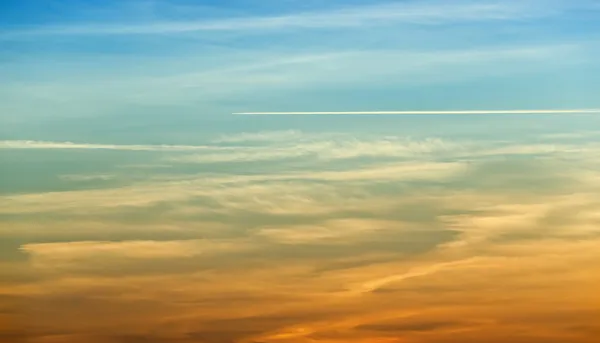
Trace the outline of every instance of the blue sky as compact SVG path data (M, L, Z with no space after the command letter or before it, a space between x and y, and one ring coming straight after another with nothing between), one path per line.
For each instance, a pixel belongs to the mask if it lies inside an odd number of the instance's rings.
M599 51L600 11L597 2L589 0L455 1L180 1L2 1L0 13L0 76L0 100L5 126L0 133L8 138L37 139L59 136L75 139L77 131L94 140L94 130L116 131L118 124L140 126L149 140L165 122L173 130L212 125L225 128L243 124L243 120L230 117L233 111L302 111L502 109L523 108L598 108L596 95L600 85L600 65L596 57Z

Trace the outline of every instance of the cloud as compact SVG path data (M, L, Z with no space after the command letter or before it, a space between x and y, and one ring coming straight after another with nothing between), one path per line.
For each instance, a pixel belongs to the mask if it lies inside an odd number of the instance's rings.
M375 85L379 87L409 88L460 81L528 74L581 64L591 60L590 42L579 44L571 42L565 44L518 44L437 49L432 49L422 46L398 49L391 48L361 49L352 44L342 49L323 48L306 50L305 46L293 51L286 50L243 52L238 54L234 61L218 54L217 63L195 58L193 65L185 68L173 68L167 71L155 66L142 68L146 73L139 74L124 72L112 76L109 72L83 80L62 77L56 81L31 81L7 85L11 97L6 102L11 108L6 112L18 123L33 116L45 118L43 108L53 108L52 117L102 117L109 113L129 113L133 107L149 113L162 113L164 106L181 109L181 113L198 113L198 105L207 113L214 111L238 112L251 110L257 104L277 103L272 94L285 94L317 90L344 92L353 89L366 89ZM296 106L305 106L306 101L293 100ZM239 105L230 103L232 96L238 97ZM178 55L176 65L183 64ZM357 104L363 108L372 104ZM149 117L145 113L143 121Z
M59 213L70 210L71 215L90 213L90 207L101 213L108 210L141 209L156 205L180 203L185 209L185 201L197 202L194 210L196 214L238 210L255 211L274 214L311 213L328 213L332 204L340 208L355 208L361 204L361 191L351 197L352 192L357 191L365 182L380 181L405 181L434 180L451 177L463 171L465 163L436 163L432 162L414 163L405 162L374 166L353 170L295 172L261 175L205 176L185 176L181 180L141 182L127 187L90 190L8 195L0 197L3 204L0 214L19 213L50 212ZM342 191L335 183L350 182L355 183L354 187Z
M592 157L593 144L582 151L564 149L569 161L557 161L564 143L558 142L557 149L536 143L417 140L394 137L301 134L288 142L279 134L261 133L230 136L230 144L258 143L251 149L294 148L295 144L318 147L308 160L318 165L302 172L288 166L286 158L272 159L268 171L252 175L251 169L236 168L233 173L185 173L112 189L23 194L2 197L2 215L11 222L0 233L13 246L19 246L34 277L26 278L11 272L12 284L0 287L0 293L27 298L40 318L31 334L42 337L50 327L93 339L109 331L108 341L122 333L144 337L145 327L156 328L149 336L177 342L192 337L287 343L315 340L335 342L366 342L398 336L417 341L423 337L455 337L454 342L477 339L526 324L535 340L549 330L555 335L566 335L568 325L592 323L591 314L577 312L561 325L554 325L541 313L556 310L584 311L589 306L582 300L598 288L597 276L586 271L599 268L594 248L599 243L596 191L600 184ZM445 323L457 318L482 318L462 325L433 327L418 323ZM516 322L504 305L508 299L518 305L517 310L530 318ZM370 156L357 168L338 164L347 156ZM406 160L390 162L381 161L398 151L408 154ZM337 169L325 170L323 156L334 159ZM556 156L544 159L531 157L553 148ZM555 293L577 294L556 305ZM236 332L223 329L227 323L239 325ZM6 270L20 270L18 264Z
M546 224L514 215L532 213L532 218L564 206L588 205L578 218L581 222L565 223L564 229L574 231L594 221L593 195L558 198L532 196L521 200L486 191L473 191L470 198L458 192L446 189L425 197L431 201L451 202L454 211L464 209L462 219L472 223L471 229L489 235L482 245L451 248L438 245L410 256L402 255L402 246L415 244L412 237L423 230L426 236L434 235L431 222L418 226L403 214L394 221L382 220L386 216L366 209L378 219L348 218L348 214L339 214L339 219L322 223L335 237L316 237L312 227L286 221L278 226L264 226L253 233L269 240L248 241L248 236L233 237L227 242L255 247L250 251L225 248L208 255L200 264L201 253L214 247L214 240L151 242L79 242L56 244L31 244L24 246L40 269L55 270L25 295L35 301L30 309L41 317L30 331L35 337L38 326L93 336L121 333L161 338L166 342L196 338L291 343L312 340L328 342L369 342L400 337L418 342L425 335L434 342L478 341L487 336L520 339L518 335L505 333L527 329L529 342L544 341L544 337L570 337L571 342L588 343L590 334L569 335L571 325L594 325L597 309L590 297L595 295L600 278L589 270L598 270L597 246L599 237L587 241L550 238L500 243L490 239L495 233L520 231L519 222L526 228L548 232ZM322 245L336 253L293 255L285 252L300 250L303 244ZM129 260L159 264L163 271L149 275L139 272L145 265L127 266ZM361 204L366 208L382 196L372 192ZM404 193L388 199L401 204L415 194ZM179 262L190 254L197 256L185 270ZM371 245L373 237L390 244L385 255L381 245ZM109 265L127 273L116 276L105 272ZM238 266L234 269L224 268L222 262L230 258ZM355 239L357 243L340 249L340 242ZM559 321L548 316L558 309L562 314ZM572 294L557 300L554 294ZM145 330L150 324L154 329L150 335ZM528 207L515 201L530 202ZM516 304L507 309L506 301ZM77 273L87 267L87 274ZM576 208L565 213L578 213ZM166 259L172 263L160 265ZM328 265L339 268L321 268ZM457 323L448 326L439 323Z
M256 234L265 237L274 242L286 244L346 244L358 241L365 236L373 235L387 231L397 230L401 230L402 224L393 221L375 220L348 219L346 220L334 220L326 222L321 225L309 226L295 225L282 228L261 228Z
M3 39L45 35L129 35L178 34L196 32L241 31L254 31L292 29L347 28L389 24L434 25L462 22L508 21L550 16L562 11L562 7L551 11L548 6L541 6L535 1L524 1L517 3L490 1L485 2L461 1L452 3L431 1L420 4L408 3L386 3L364 6L348 7L324 11L257 17L240 17L208 21L176 22L157 22L138 24L95 24L55 27L50 26L10 31L2 35Z
M331 140L327 135L304 135L296 139L292 137L283 141L279 141L280 137L262 133L263 141L270 144L260 146L246 147L237 150L231 149L229 153L225 152L183 155L165 159L169 162L189 163L243 162L252 161L282 160L296 158L316 158L321 162L329 160L350 159L369 157L377 158L388 157L406 157L421 158L432 155L462 151L468 149L469 143L455 143L436 138L416 139L397 137L366 139L357 138L350 135L339 135ZM248 133L229 137L228 141L248 142Z
M241 246L225 241L221 242L213 240L185 240L181 241L139 241L105 242L94 241L80 242L27 244L22 247L22 250L37 258L59 261L66 260L74 260L79 261L83 258L96 257L100 257L104 258L111 257L141 259L154 259L188 257L235 249Z
M553 144L546 143L516 144L509 142L475 142L471 140L450 140L433 137L415 139L410 137L365 135L357 136L345 133L334 133L312 134L292 130L284 131L247 132L222 136L212 140L212 144L200 145L127 145L11 140L0 141L0 149L34 149L146 151L165 152L161 160L141 166L150 168L173 167L180 163L197 163L201 164L216 163L235 163L261 161L282 161L288 159L310 159L321 164L327 161L364 158L410 158L422 161L446 157L460 158L465 157L490 157L504 155L542 155L547 154L569 156L580 156L585 153L594 154L599 148L596 142L576 143L555 138ZM64 179L107 178L107 174L101 175L62 175Z
M151 101L156 101L167 96L184 97L188 91L197 94L201 90L204 96L211 95L219 99L234 93L248 94L256 97L258 87L276 92L287 90L301 89L311 86L329 90L333 85L338 89L346 89L355 83L360 88L374 84L404 86L422 85L484 77L505 76L509 73L521 74L566 65L577 64L589 59L589 45L570 42L561 44L547 44L478 46L459 49L382 49L358 50L354 48L347 48L341 51L313 53L299 60L297 54L285 57L280 54L262 57L266 62L248 64L248 68L242 66L230 70L226 68L220 72L199 73L187 72L182 74L150 79L144 83L137 97L147 97L143 94L152 93L158 97ZM156 92L148 88L147 84L158 85L168 84L178 92Z
M25 148L42 146L46 149L78 149L99 148L140 151L164 151L155 162L171 166L169 173L146 177L124 186L102 189L42 193L3 195L0 200L3 204L0 213L20 216L29 213L46 213L59 216L67 212L74 216L115 215L119 212L129 216L153 209L144 216L155 218L158 214L178 219L221 215L243 210L258 215L325 215L339 211L358 211L367 197L374 196L370 209L386 210L399 201L392 200L392 194L411 194L417 201L424 196L411 193L416 188L429 191L442 187L474 196L481 190L522 197L528 192L550 195L582 189L599 181L593 156L599 151L596 143L581 145L558 142L553 145L511 142L429 139L413 139L405 137L337 134L300 134L288 141L280 141L282 132L251 132L224 138L241 146L200 145L196 146L127 145L22 142L8 144ZM194 164L207 164L216 162L239 163L239 169L227 166L226 173L189 169ZM83 180L107 174L92 173L76 175L75 179ZM249 147L244 142L260 137L260 145ZM269 165L251 164L259 161L270 161ZM194 153L196 148L207 152L201 155Z
M356 329L360 330L371 331L386 332L399 334L398 333L409 331L418 332L436 331L440 329L459 327L465 325L465 323L458 321L433 321L431 322L422 322L404 323L400 323L392 324L394 323L380 324L366 324L358 326Z
M109 174L83 175L73 174L69 174L67 175L62 175L61 174L60 179L68 181L80 182L95 181L106 181L115 179L118 176Z
M288 142L292 140L297 141L298 139L302 139L305 135L303 132L296 130L286 130L284 131L274 131L252 132L248 132L237 134L223 135L218 138L213 140L216 143L238 143L261 142L280 142L278 141Z
M77 149L100 150L114 150L137 151L182 151L205 150L211 150L228 149L212 146L201 146L179 145L127 145L82 143L64 142L32 141L28 140L5 140L0 142L0 149Z
M197 271L217 264L208 262L212 259L237 254L258 248L254 245L250 245L242 239L229 240L207 239L195 239L197 240L161 241L123 241L119 242L99 241L74 241L55 243L25 243L20 249L30 257L30 262L35 271L43 275L69 273L73 275L104 275L108 277L114 277L118 275L163 275L167 273L181 273L191 270ZM168 265L178 264L177 268L173 268L169 272Z
M108 214L118 210L133 213L151 208L158 213L181 218L244 210L257 213L289 215L302 213L313 215L331 213L332 209L341 210L359 210L363 198L376 191L383 195L385 187L405 194L415 187L443 187L467 193L483 189L513 196L533 191L537 194L558 194L598 183L594 160L587 157L597 153L598 147L593 144L583 147L570 144L544 145L495 142L480 143L428 139L414 140L401 137L378 138L344 137L333 140L307 135L299 139L301 143L269 141L258 147L231 147L202 155L183 155L177 150L174 156L166 154L159 157L178 171L176 166L179 162L194 163L233 162L242 163L244 174L231 170L227 174L190 172L185 170L179 174L151 177L126 186L115 188L31 194L6 195L0 198L3 204L1 213L13 215L40 212L59 214L69 210L72 215L84 215L91 212ZM243 163L266 160L272 161L268 170ZM387 209L393 202L385 204L387 196L372 206ZM135 146L135 149L154 149L156 146ZM228 139L244 141L248 135ZM339 162L347 159L348 163L341 168ZM290 165L290 158L300 159ZM515 156L530 156L527 160ZM213 147L205 146L208 152Z
M441 271L446 269L460 267L466 265L475 264L479 259L476 257L463 260L447 262L420 267L405 273L389 275L378 279L371 280L351 289L348 293L357 294L373 292L388 285L410 279L420 277L424 277Z

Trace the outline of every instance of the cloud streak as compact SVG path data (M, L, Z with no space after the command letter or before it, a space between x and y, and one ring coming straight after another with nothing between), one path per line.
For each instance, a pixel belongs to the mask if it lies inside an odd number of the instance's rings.
M359 294L372 292L391 284L418 277L423 277L451 268L474 264L480 260L480 258L474 257L462 260L449 262L444 262L437 264L419 267L401 274L395 274L369 281L355 288L350 290L350 293L355 294L355 293Z
M358 115L356 114L365 115L446 115L461 114L459 115L470 114L476 115L485 114L582 114L589 113L600 114L600 109L549 109L547 110L542 109L538 110L474 110L452 111L353 111L331 112L319 112L315 111L311 112L246 112L232 113L236 115Z
M206 146L180 145L128 145L106 144L81 143L65 142L35 141L29 140L5 140L0 142L0 149L78 149L101 150L113 150L136 151L184 151L207 150L227 150L230 149L226 147Z
M464 1L452 3L434 1L422 4L406 3L386 3L368 6L357 6L310 12L269 16L247 17L202 21L159 22L138 24L91 24L74 26L44 27L4 32L0 37L9 38L33 36L72 35L138 35L177 34L199 32L238 31L269 31L285 29L303 29L346 28L393 24L426 25L437 25L460 22L476 22L518 20L552 15L557 11L549 11L547 7L541 7L534 1L513 2L509 3L492 1L486 3L471 1Z
M80 261L87 258L92 258L100 256L102 258L113 257L141 259L180 258L206 254L210 255L217 252L236 250L245 247L238 241L232 243L227 241L223 242L212 240L182 240L180 241L140 241L106 242L92 241L57 243L27 244L22 247L22 250L36 257L50 259L54 261Z

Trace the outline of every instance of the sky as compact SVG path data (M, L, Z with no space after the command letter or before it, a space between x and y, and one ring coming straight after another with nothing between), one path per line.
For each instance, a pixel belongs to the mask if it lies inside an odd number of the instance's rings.
M0 9L0 343L155 343L477 343L597 342L600 312L600 200L600 114L571 111L600 108L600 4L595 0L330 0L195 0L3 0ZM274 112L355 112L360 111L411 111L405 115L236 114ZM469 114L426 114L422 111L476 111ZM530 113L493 114L516 109ZM559 114L534 113L547 110L567 111Z

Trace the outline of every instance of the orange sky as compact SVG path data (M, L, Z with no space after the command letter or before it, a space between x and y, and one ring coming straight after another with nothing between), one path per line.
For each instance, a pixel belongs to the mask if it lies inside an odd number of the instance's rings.
M557 158L534 160L495 158L466 163L414 160L324 171L300 172L294 170L277 174L196 176L153 179L127 186L11 195L3 196L0 214L5 222L0 231L7 248L3 250L0 319L0 342L98 342L267 343L397 342L420 343L498 342L525 343L550 342L593 343L600 333L600 262L599 201L600 181L595 171L598 163L582 154L575 162L566 163ZM531 151L527 145L509 151Z

